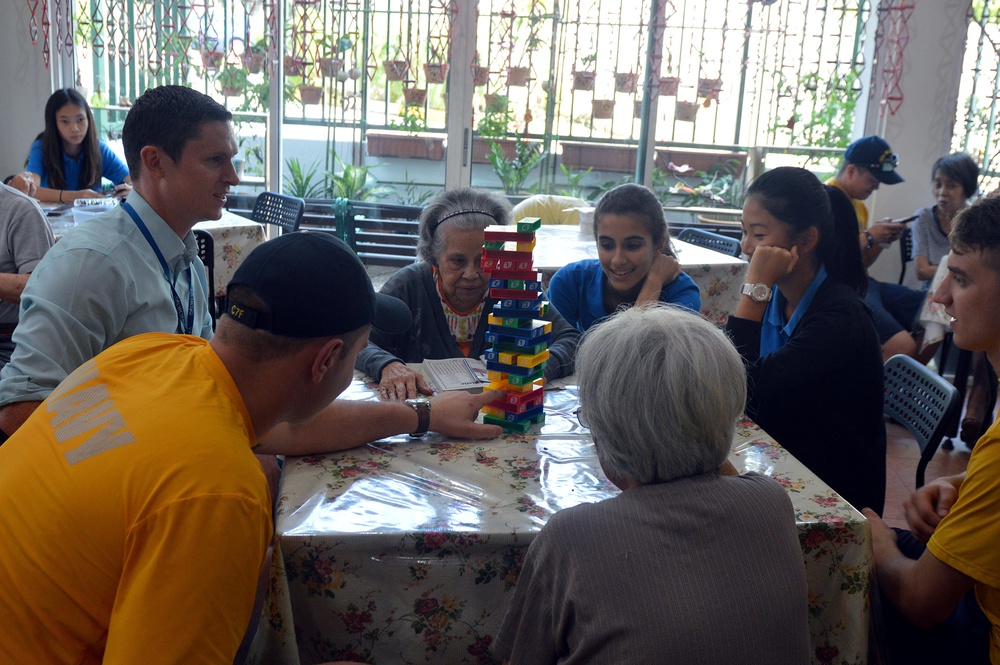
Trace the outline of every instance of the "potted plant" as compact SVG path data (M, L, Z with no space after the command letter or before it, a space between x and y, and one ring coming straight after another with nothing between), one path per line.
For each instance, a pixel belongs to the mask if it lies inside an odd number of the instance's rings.
M701 77L698 82L697 95L699 97L705 98L705 106L708 107L713 98L716 102L722 89L722 80L719 78L713 78Z
M615 101L614 99L594 99L592 102L592 114L595 119L609 119L613 117Z
M285 55L283 59L283 70L286 77L295 76L301 77L305 75L305 73L307 62L300 58L294 57L290 55Z
M331 184L329 195L334 198L342 198L359 201L379 200L396 193L393 186L379 184L375 182L368 183L370 171L383 165L381 164L358 166L345 163L334 153L335 162L342 168L339 175L334 171L325 172Z
M597 52L584 56L581 60L581 68L574 67L572 74L573 76L573 90L588 91L593 90L596 79L596 73L593 69L596 63L597 57Z
M514 195L518 193L530 172L544 159L545 155L538 144L527 141L524 137L518 137L515 143L515 154L511 157L507 156L501 146L490 140L486 141L489 147L487 158L507 195Z
M256 42L245 50L242 58L243 64L247 72L251 74L257 74L262 71L266 56L266 38L262 38Z
M318 60L318 67L322 76L332 78L337 77L343 66L344 61L340 58L328 57L320 57Z
M677 101L675 104L675 118L677 121L690 122L694 121L700 104L693 102L689 102Z
M406 106L423 106L426 100L427 94L427 88L404 87L402 90Z
M299 198L322 198L325 194L325 189L322 181L314 181L319 175L319 168L318 163L314 161L309 167L303 167L297 158L293 157L286 160L286 167L290 177L284 181L284 193Z
M445 158L444 136L422 134L427 129L422 106L404 105L399 119L390 122L389 126L393 131L369 130L366 134L367 151L370 156L425 159L439 161Z
M615 73L615 91L621 93L633 93L636 91L638 78L637 74L630 72L624 73Z
M313 105L321 103L323 96L323 89L320 85L316 85L312 79L307 78L303 78L302 82L297 87L297 91L299 98L303 105Z
M523 66L512 66L507 68L507 85L510 87L525 87L528 83L530 75L530 68Z
M428 62L423 64L426 79L428 83L442 84L447 80L448 64L445 62Z
M402 81L407 78L410 67L409 61L403 57L398 48L396 54L392 57L383 61L383 67L388 81Z
M496 144L508 158L513 158L515 151L515 141L507 138L514 120L507 95L491 94L486 94L483 116L476 126L477 135L473 140L473 163L489 163L488 154L490 150L490 143Z
M223 65L225 54L221 51L205 47L200 50L200 53L202 68L206 71L216 71Z
M678 76L666 76L664 77L660 77L659 82L659 96L676 96L678 92L680 80Z
M221 89L223 96L229 97L238 96L243 94L248 84L247 71L241 67L230 64L220 70L216 79Z

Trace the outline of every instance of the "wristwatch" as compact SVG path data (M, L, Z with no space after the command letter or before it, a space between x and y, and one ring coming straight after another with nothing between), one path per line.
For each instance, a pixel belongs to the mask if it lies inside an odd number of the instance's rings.
M742 285L741 294L750 296L756 303L766 303L770 301L772 297L772 288L765 284L761 283L746 283Z
M866 240L866 244L865 249L871 249L875 244L875 240L872 234L867 229L862 233L864 233Z
M430 400L424 397L405 399L406 404L415 410L418 415L418 425L416 430L410 433L410 437L418 438L422 437L428 432L430 424L430 414L431 404Z

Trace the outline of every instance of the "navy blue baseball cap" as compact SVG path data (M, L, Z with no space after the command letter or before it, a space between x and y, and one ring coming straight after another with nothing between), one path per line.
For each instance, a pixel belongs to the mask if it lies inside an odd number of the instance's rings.
M369 324L388 333L402 333L410 327L412 316L407 305L397 298L376 293L364 265L348 245L329 233L301 231L282 235L255 248L237 269L227 288L242 286L251 290L265 302L269 312L256 309L248 303L236 301L227 292L226 315L251 328L267 330L278 335L299 338L327 337L349 332Z
M898 156L883 138L874 135L864 137L855 141L848 146L844 154L844 161L868 169L878 181L884 184L891 185L900 183L905 181L895 170L898 165Z

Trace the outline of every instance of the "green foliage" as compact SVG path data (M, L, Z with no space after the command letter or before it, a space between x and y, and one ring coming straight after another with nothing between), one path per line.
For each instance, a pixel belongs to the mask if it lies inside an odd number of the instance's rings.
M343 162L338 155L334 154L337 165L341 167L341 171L339 175L332 171L328 171L326 175L331 184L329 193L332 198L345 198L360 201L373 201L395 194L395 188L388 185L377 184L376 182L368 183L370 171L383 165L381 164L358 166Z
M409 178L408 171L404 171L405 182L403 184L403 192L397 194L401 204L408 205L423 206L440 192L430 189L419 189L416 182Z
M855 111L860 89L857 72L849 71L842 75L836 73L827 81L821 81L817 73L806 74L799 82L799 87L806 92L805 97L797 102L795 111L790 119L776 119L771 130L789 132L796 136L802 144L815 147L846 148L851 141ZM809 116L803 121L798 110L805 102L811 105ZM785 94L792 95L791 86L785 85Z
M407 132L409 134L413 135L426 130L427 126L422 107L411 105L404 105L402 113L397 120L390 121L389 126L390 128Z
M322 180L316 180L319 176L319 165L314 161L308 168L303 168L298 159L293 157L285 161L291 179L285 181L284 188L285 194L302 198L322 198L326 192Z
M590 167L583 171L573 171L564 164L560 162L560 167L564 175L568 181L568 187L560 190L559 193L564 196L570 196L586 200L591 200L591 197L598 188L591 186L585 186L581 183L592 171L594 167Z
M514 116L510 108L509 99L505 96L497 95L485 106L483 117L477 126L476 130L481 137L500 138L507 136L513 124Z
M539 145L530 143L520 136L516 141L514 158L508 159L503 151L502 146L491 140L487 140L489 151L486 156L501 182L505 193L511 195L518 193L531 170L543 160L545 156Z

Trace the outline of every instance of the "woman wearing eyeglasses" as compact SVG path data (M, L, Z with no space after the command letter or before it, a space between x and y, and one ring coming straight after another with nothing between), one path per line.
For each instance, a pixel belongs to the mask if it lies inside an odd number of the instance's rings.
M431 359L480 357L489 345L485 340L488 319L496 300L488 297L488 277L480 266L484 241L484 231L487 226L511 224L513 217L511 205L501 196L482 190L462 188L444 192L428 205L421 215L417 248L418 262L400 270L387 281L380 291L407 302L413 316L413 325L405 334L389 335L373 329L368 347L359 354L356 368L379 381L382 399L403 400L432 392L423 377L405 365ZM579 334L553 307L544 318L552 322L550 353L544 372L545 378L549 380L572 374Z
M650 303L627 309L590 328L577 356L581 421L589 425L601 469L623 493L598 503L586 503L554 513L530 545L504 622L494 644L494 653L508 663L659 663L768 664L807 663L810 659L806 578L791 504L785 491L772 479L752 473L738 476L727 460L736 424L743 410L747 383L739 356L723 332L694 313L672 305Z

